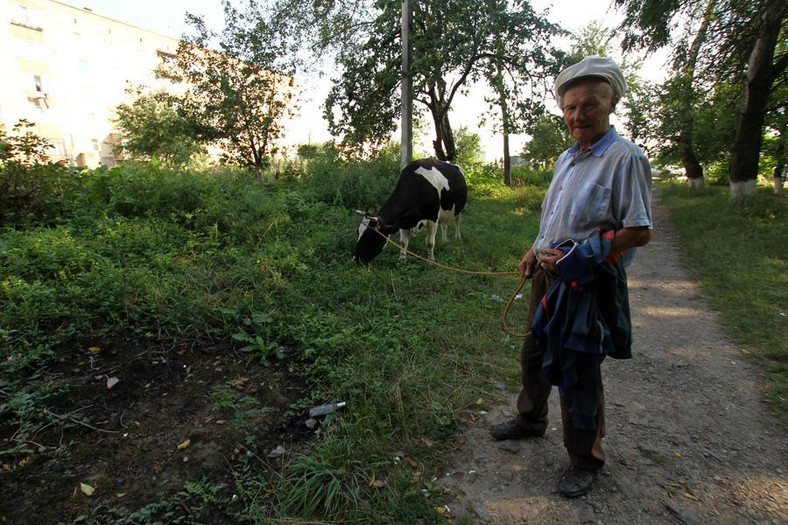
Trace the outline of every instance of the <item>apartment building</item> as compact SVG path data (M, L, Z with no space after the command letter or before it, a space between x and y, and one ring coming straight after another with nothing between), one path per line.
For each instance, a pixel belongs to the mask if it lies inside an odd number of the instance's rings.
M163 63L162 57L177 52L178 39L163 35L54 0L0 0L0 70L2 77L0 84L0 122L8 133L21 118L35 123L34 133L50 141L53 159L65 161L72 165L94 168L102 165L113 166L121 159L115 151L121 137L113 125L114 111L118 104L133 101L133 96L125 90L141 85L155 90L168 89L168 80L155 78L154 70Z

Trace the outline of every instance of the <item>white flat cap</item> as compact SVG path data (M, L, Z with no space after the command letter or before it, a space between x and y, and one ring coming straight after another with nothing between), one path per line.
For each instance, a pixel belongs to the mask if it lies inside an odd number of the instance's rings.
M596 56L588 56L579 62L566 68L557 76L554 87L554 95L558 103L559 107L563 109L563 96L569 84L581 78L588 77L598 77L608 82L613 88L616 95L620 97L623 96L626 90L626 83L623 75L617 64L611 58Z

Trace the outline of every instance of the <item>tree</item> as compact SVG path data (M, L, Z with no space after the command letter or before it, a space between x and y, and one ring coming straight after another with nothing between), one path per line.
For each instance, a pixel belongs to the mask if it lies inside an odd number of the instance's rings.
M551 114L545 114L535 124L532 131L532 138L526 143L522 152L523 157L534 169L545 170L550 169L555 163L559 155L573 144L573 140L566 131L565 123L562 118Z
M766 0L760 13L760 22L756 40L750 51L742 100L733 147L733 154L730 165L729 178L731 185L731 197L735 198L754 193L758 169L759 156L763 138L764 114L773 84L782 74L788 64L788 53L784 53L775 63L775 51L788 6L784 0Z
M185 95L180 99L181 111L200 125L199 136L201 141L218 142L225 151L225 160L253 167L257 175L258 181L262 181L262 172L277 149L277 141L283 133L283 121L293 109L293 76L296 66L295 53L279 19L262 9L254 0L250 0L246 12L242 14L225 0L223 4L225 21L222 33L218 34L208 30L202 18L187 13L187 20L195 33L183 37L176 56L169 61L169 67L164 74L174 79L184 81L187 87Z
M465 126L460 126L455 134L456 152L455 162L464 168L469 168L479 164L483 161L483 153L481 145L481 137L476 133L472 132Z
M764 119L768 100L776 79L780 78L788 62L788 56L784 53L774 56L787 8L785 2L778 0L678 0L671 2L656 0L615 0L616 4L625 8L626 16L621 26L625 31L624 49L642 48L651 52L671 43L671 31L682 21L686 21L680 43L674 50L674 67L680 129L676 139L679 144L693 144L692 127L698 101L693 99L693 85L697 91L711 92L718 85L733 81L741 82L741 107L736 129L729 172L732 196L737 196L754 191L758 170L758 159L762 142Z
M526 96L554 73L552 66L558 54L547 43L558 29L536 15L525 0L480 2L473 0L437 0L415 3L413 16L411 77L414 101L431 116L435 132L433 148L438 159L453 160L457 156L450 116L456 97L476 81L492 84L497 73L508 81L504 93L511 109L512 122L516 122L527 111ZM309 4L314 9L338 9L331 15L321 11L323 19L329 23L316 32L321 39L319 46L335 49L340 72L326 102L325 112L332 134L343 136L343 142L361 147L376 147L384 143L395 128L400 109L399 92L401 59L399 17L401 4L400 0L383 0L375 3L317 1Z
M206 151L196 138L198 125L192 119L178 111L177 99L165 93L155 93L141 94L131 103L119 105L116 109L116 123L120 130L123 138L123 149L129 152L132 157L151 158L156 157L171 165L180 165L188 162L194 155Z

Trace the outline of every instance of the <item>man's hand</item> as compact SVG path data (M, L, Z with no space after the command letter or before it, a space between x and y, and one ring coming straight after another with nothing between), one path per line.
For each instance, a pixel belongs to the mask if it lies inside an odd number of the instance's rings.
M553 249L547 248L540 250L539 258L539 264L547 270L553 273L559 273L556 264L565 254L561 249Z
M530 279L532 276L535 269L536 261L536 257L534 252L531 247L518 264L518 270L521 276L525 279Z

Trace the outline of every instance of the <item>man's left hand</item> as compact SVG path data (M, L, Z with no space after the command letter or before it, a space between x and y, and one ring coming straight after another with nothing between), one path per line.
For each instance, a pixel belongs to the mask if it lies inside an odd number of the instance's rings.
M556 262L564 256L564 252L559 249L553 249L547 248L539 251L539 262L542 267L543 268L553 273L558 273Z

